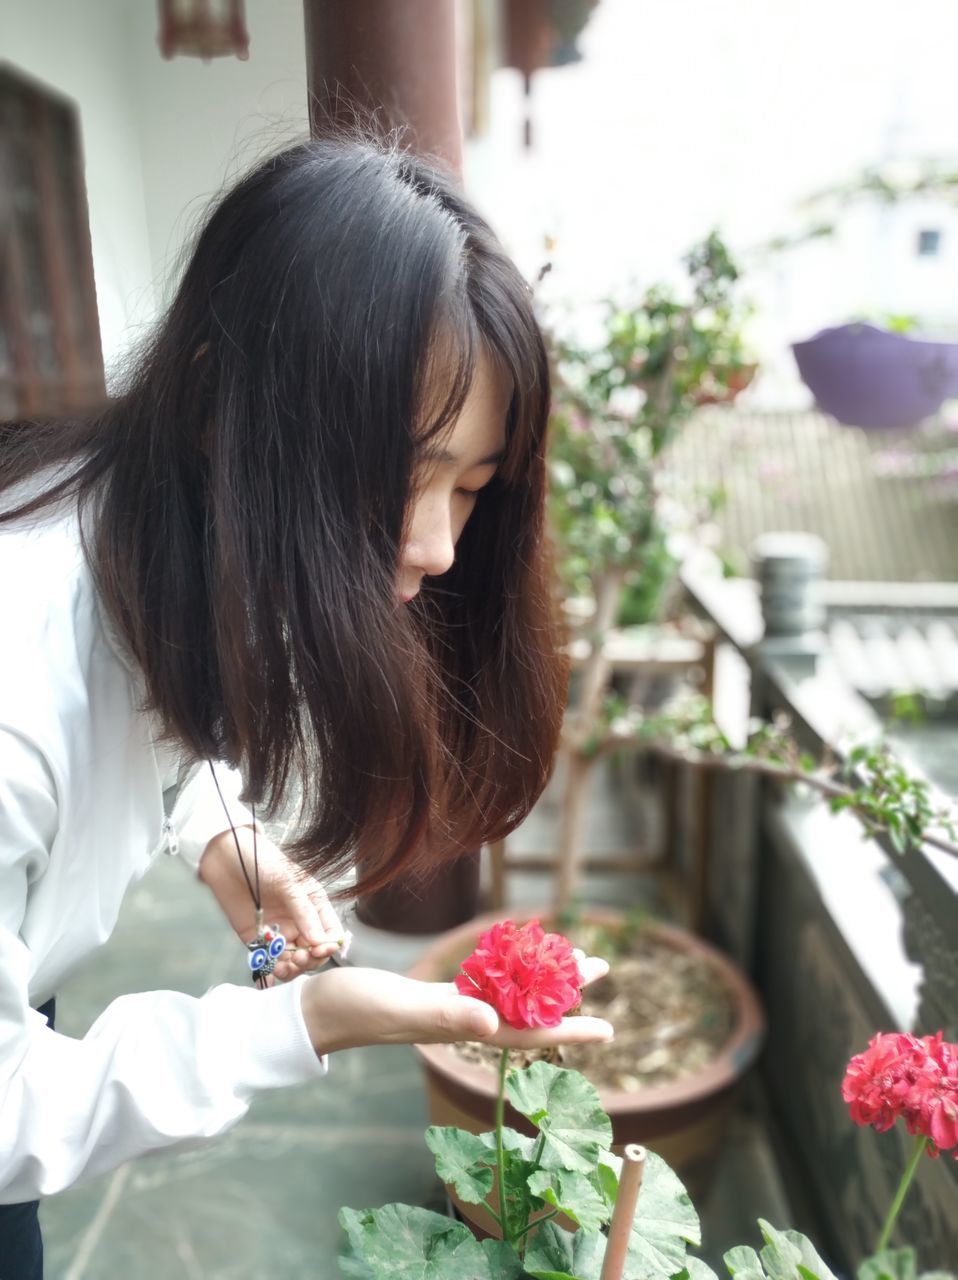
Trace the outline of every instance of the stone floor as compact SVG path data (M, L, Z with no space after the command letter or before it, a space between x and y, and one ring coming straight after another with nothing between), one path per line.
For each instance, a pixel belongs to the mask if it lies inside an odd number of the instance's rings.
M414 1050L403 1047L349 1051L333 1061L328 1079L258 1098L245 1119L213 1146L186 1154L150 1158L44 1202L41 1212L46 1244L46 1280L112 1280L119 1275L144 1280L246 1280L285 1273L301 1280L335 1280L340 1233L336 1218L340 1206L370 1207L396 1200L442 1208L443 1200L422 1135L426 1119L424 1094ZM80 1037L109 1000L125 992L168 987L199 994L215 983L241 978L245 958L209 896L174 859L163 858L130 894L114 938L58 993L58 1029ZM702 1212L706 1259L718 1266L725 1247L756 1239L755 1218L760 1215L785 1226L788 1212L754 1101L745 1095ZM603 776L593 798L588 845L596 851L626 848L635 840L635 813ZM428 939L405 938L358 926L353 959L359 962L403 970ZM585 878L583 899L618 904L654 899L654 881L638 873ZM526 851L547 849L553 836L558 781L513 842ZM533 904L547 900L549 876L533 872L510 876L511 902ZM202 949L177 943L198 936L205 940Z

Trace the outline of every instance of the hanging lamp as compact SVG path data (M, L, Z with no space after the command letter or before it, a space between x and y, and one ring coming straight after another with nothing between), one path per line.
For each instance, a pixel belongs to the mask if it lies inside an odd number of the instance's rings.
M160 24L158 43L162 56L167 59L182 55L209 61L214 57L233 56L245 61L249 58L249 37L245 21L244 0L158 0Z

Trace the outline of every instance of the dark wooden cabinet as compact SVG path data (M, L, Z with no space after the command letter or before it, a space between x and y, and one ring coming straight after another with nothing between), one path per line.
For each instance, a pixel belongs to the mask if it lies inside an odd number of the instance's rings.
M8 66L0 63L0 419L49 416L81 410L103 401L105 390L78 116L74 105Z

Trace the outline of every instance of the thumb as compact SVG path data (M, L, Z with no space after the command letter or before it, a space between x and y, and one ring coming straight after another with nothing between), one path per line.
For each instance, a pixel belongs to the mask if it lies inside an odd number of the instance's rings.
M499 1017L490 1005L470 997L462 996L457 993L447 998L448 1002L441 1023L446 1039L451 1042L486 1039L495 1035L499 1027Z

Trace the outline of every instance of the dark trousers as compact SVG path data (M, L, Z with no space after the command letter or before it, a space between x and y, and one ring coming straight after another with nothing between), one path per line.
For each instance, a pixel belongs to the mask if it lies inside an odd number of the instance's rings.
M43 1249L38 1217L38 1201L32 1201L18 1204L0 1205L0 1280L42 1280L43 1268ZM55 1003L52 999L38 1010L47 1017L51 1029L54 1022Z

